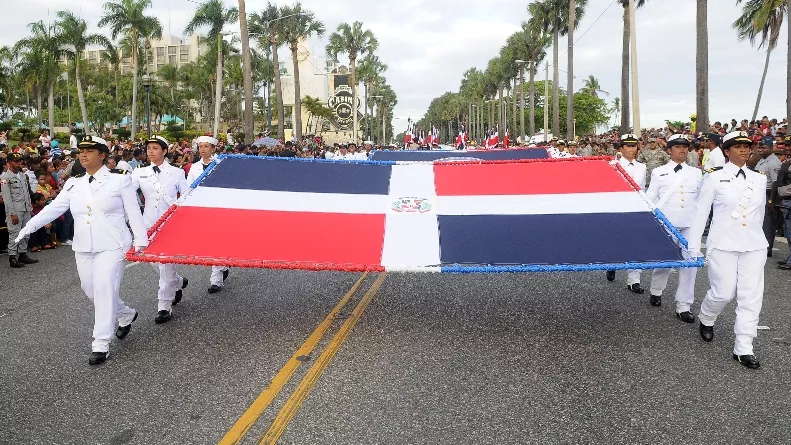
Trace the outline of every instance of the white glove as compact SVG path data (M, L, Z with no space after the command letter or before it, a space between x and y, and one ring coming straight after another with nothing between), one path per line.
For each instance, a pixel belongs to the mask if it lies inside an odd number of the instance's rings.
M700 258L704 256L701 252L700 250L691 250L690 253L691 257L694 258Z
M134 246L134 252L137 253L143 250L146 246Z
M29 235L29 231L27 227L23 227L25 228L21 229L17 237L14 241L15 245L22 241L22 239Z

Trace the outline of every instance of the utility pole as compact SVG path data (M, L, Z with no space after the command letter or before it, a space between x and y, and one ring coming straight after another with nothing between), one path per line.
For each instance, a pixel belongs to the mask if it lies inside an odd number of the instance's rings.
M243 64L244 110L244 144L251 144L254 140L253 94L252 78L251 55L249 44L249 33L245 5L245 0L239 0L239 14L241 33L241 42L243 57Z
M641 136L640 119L639 94L638 79L637 47L636 40L635 11L635 0L630 0L629 5L631 40L631 79L632 85L633 117L633 132L638 138Z

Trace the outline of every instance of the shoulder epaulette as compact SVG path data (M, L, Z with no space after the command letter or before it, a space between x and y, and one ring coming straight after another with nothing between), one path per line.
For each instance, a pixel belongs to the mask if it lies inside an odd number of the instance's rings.
M72 176L74 178L80 178L84 176L85 176L86 172L81 172Z
M111 169L110 172L112 173L121 174L125 175L131 173L127 170L117 169Z
M707 173L713 173L711 172L717 171L723 169L723 167L712 167L714 168L705 169L704 171Z

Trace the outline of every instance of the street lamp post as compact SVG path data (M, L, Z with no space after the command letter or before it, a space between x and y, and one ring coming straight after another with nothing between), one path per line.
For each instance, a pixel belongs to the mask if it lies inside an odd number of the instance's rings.
M520 108L521 106L520 115L520 135L522 143L525 143L524 113L525 109L524 104L524 68L525 60L516 60L516 62L520 68Z
M98 131L100 135L103 134L102 108L103 102L103 101L98 101L98 124L97 122L98 127Z
M141 85L145 88L146 94L146 111L147 133L147 138L150 139L152 134L151 129L151 120L150 97L151 89L153 82L153 80L150 74L146 73L141 78ZM132 135L133 139L136 135Z

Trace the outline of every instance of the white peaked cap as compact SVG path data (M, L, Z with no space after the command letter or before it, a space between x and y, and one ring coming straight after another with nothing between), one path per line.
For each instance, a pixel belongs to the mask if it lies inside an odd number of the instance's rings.
M208 143L215 146L218 145L218 141L216 138L209 136L201 136L196 139L196 143L198 144L203 143Z

